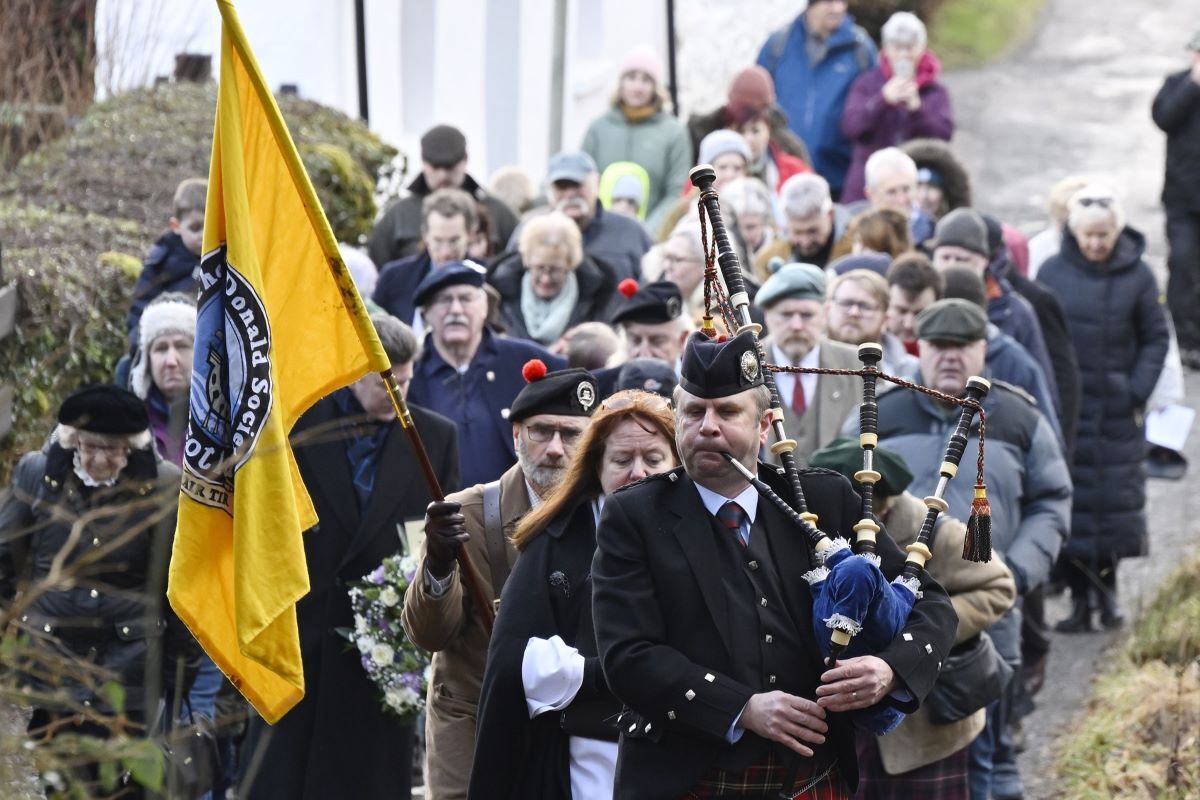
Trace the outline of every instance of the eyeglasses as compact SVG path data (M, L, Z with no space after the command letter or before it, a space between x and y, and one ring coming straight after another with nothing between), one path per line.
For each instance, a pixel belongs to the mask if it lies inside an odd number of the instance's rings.
M128 447L124 444L112 443L101 443L81 440L77 440L76 448L81 454L88 455L96 454L110 457L114 457L122 454L128 451Z
M536 276L552 278L562 278L570 271L569 268L556 266L542 265L526 265L526 269L531 275Z
M845 312L856 312L865 315L878 313L882 308L878 305L861 301L847 300L834 300L834 305Z
M1083 197L1078 200L1079 205L1083 207L1090 207L1095 206L1106 209L1111 207L1113 203L1113 198L1103 197Z
M661 411L670 411L671 405L669 398L654 393L636 389L628 389L616 393L603 401L600 406L600 410L607 411L617 411L630 408L654 412Z
M548 443L558 434L564 446L572 446L577 442L582 433L582 429L569 427L537 424L523 426L530 440L536 443Z
M430 307L435 309L442 310L451 308L455 302L466 308L484 296L482 291L479 291L471 293L449 294L443 294L436 297L429 303Z

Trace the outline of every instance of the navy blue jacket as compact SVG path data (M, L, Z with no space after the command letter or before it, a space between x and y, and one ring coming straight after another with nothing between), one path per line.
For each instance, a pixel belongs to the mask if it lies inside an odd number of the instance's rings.
M1072 468L1075 491L1069 554L1081 559L1145 555L1147 544L1144 462L1146 447L1142 425L1142 411L1157 382L1167 352L1169 335L1158 283L1143 259L1145 240L1141 233L1126 227L1107 261L1099 264L1086 260L1069 230L1065 231L1060 253L1047 260L1040 269L1037 280L1054 291L1063 304L1079 362L1082 385L1079 423Z
M508 411L517 394L525 384L521 369L529 359L540 358L551 372L566 367L565 360L530 342L500 337L485 328L481 344L466 371L461 374L443 359L428 336L421 356L415 364L408 400L451 419L457 425L462 487L495 480L516 462Z
M181 292L195 296L199 289L198 275L200 258L187 250L178 234L168 231L154 243L144 260L142 270L134 287L132 304L127 317L127 328L131 349L138 344L138 328L143 311L152 300L164 292Z
M808 34L803 12L791 25L775 32L761 48L756 62L772 74L779 105L787 114L789 126L808 146L814 169L829 182L835 197L839 195L851 158L851 143L841 130L841 119L850 87L857 77L873 68L877 60L877 48L866 33L856 25L852 16L847 14L842 23L827 39L827 52L823 60L815 64L810 61L806 46Z
M417 254L386 263L380 269L372 299L378 305L390 314L408 325L412 325L417 309L413 301L415 290L419 283L432 270L432 262L427 252L423 251Z

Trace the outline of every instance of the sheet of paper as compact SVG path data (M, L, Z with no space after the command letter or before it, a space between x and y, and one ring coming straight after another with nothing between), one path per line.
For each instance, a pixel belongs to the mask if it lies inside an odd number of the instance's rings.
M401 552L406 555L411 555L418 558L425 538L424 523L424 517L411 520L405 520L403 529L397 524Z
M1196 416L1196 410L1190 407L1173 404L1158 408L1148 414L1145 419L1145 434L1147 442L1177 451L1182 451Z

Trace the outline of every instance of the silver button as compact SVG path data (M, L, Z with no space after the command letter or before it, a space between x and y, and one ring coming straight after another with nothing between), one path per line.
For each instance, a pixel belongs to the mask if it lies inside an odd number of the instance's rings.
M685 693L685 698L689 701L693 701L696 695L694 691L689 689Z
M43 629L46 633L50 633L52 630L52 626L49 624L44 624Z
M121 630L122 634L127 636L130 632L130 628L127 626L123 626Z
M645 733L649 733L651 731L652 727L652 723L648 722L645 727L644 730Z
M495 372L490 370L486 372L485 378L489 382L495 382Z
M708 673L703 677L706 681L711 683L715 681L715 677L712 673Z
M767 598L763 597L761 598L760 599L760 604L762 607L766 607L768 603Z
M912 641L913 637L911 633L905 632L902 636L905 642L906 641Z
M675 720L676 718L676 714L673 710L669 710L667 713L667 718L670 720Z
M753 571L758 570L759 566L758 562L755 560L753 560L748 563L748 567Z
M89 593L90 597L94 599L98 598L99 594L98 590L94 589L92 589Z
M764 638L765 643L769 644L773 642L773 636L770 634L766 634Z
M631 734L635 732L636 730L636 723L629 726L628 731Z
M931 644L927 643L925 647L927 654L931 654L932 652L932 648Z
M777 676L773 674L772 674L768 676L768 680L769 684L775 684L777 680Z
M101 542L99 537L94 537L92 541L93 546L97 546L96 547L100 546Z

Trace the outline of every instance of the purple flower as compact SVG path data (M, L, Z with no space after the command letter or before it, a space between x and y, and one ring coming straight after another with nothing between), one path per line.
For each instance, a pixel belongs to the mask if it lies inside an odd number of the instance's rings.
M371 660L367 655L363 655L360 660L363 667L365 671L369 674L372 672L373 666Z
M371 572L368 578L371 582L377 585L381 585L384 583L385 573L384 565L381 565Z

